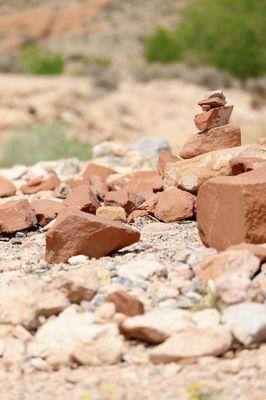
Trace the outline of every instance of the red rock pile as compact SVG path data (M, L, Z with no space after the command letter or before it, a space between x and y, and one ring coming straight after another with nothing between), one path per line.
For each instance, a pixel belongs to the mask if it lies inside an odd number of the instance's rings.
M203 112L201 114L197 114L194 119L195 124L199 131L200 132L191 136L180 151L180 156L185 159L191 158L211 151L229 148L241 145L241 135L240 128L234 124L229 124L229 120L233 109L233 105L226 105L226 101L222 91L217 90L212 92L207 93L206 97L198 103L202 108Z

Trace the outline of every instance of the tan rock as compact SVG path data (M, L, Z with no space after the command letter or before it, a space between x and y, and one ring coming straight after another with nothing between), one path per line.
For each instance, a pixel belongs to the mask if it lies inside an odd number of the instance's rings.
M229 329L220 325L219 327L203 329L199 328L192 328L176 333L160 345L155 347L150 353L150 360L154 363L164 363L177 362L184 358L196 358L204 356L220 356L230 349L232 342L232 336Z
M179 160L179 158L178 157L173 155L168 151L161 151L158 159L157 166L157 171L159 175L163 176L166 165L169 162L175 162Z
M197 128L198 128L200 132L204 132L212 128L228 124L233 109L233 105L229 105L220 107L216 108L213 108L200 114L197 114L194 119L195 124Z
M15 232L33 227L37 222L37 220L32 209L29 204L28 200L12 200L0 205L0 232L9 234Z
M37 223L42 226L44 226L54 219L55 219L59 211L66 207L65 206L62 202L50 200L42 199L39 200L31 201L30 205L37 219Z
M184 159L188 159L212 151L235 147L241 145L241 135L240 128L236 125L230 124L213 128L203 133L198 133L191 136L186 143L182 148L179 153L180 157Z
M232 245L245 242L257 244L266 243L266 166L253 171L235 176L219 177L208 181L200 188L197 199L197 218L199 233L202 240L206 246L214 247L218 250L223 250Z
M1 176L0 177L0 197L7 197L15 195L16 191L16 187L15 186L12 182L5 178Z
M194 214L194 210L196 198L195 196L189 193L174 187L168 187L164 192L160 194L156 207L155 206L154 216L161 221L166 222L171 222L178 221L192 217Z
M108 218L115 221L126 222L127 219L125 210L124 209L124 208L117 206L101 206L103 207L99 207L96 212L96 215L106 218Z
M174 185L185 190L196 193L202 184L211 178L230 174L230 168L229 161L235 157L260 157L266 159L266 150L260 144L252 144L228 149L218 150L195 157L191 159L175 162L177 163L168 163L166 166L164 178L167 185Z
M118 222L90 214L85 213L74 208L67 208L59 213L55 225L47 232L46 239L46 252L45 259L50 263L55 263L66 262L72 256L82 254L92 258L98 258L116 251L132 244L139 240L140 236L139 232L128 227Z
M46 177L44 176L40 176L38 177L33 179L26 184L21 187L20 190L25 194L32 194L36 193L40 191L44 191L55 190L59 185L61 181L60 180L56 175L52 174Z
M78 209L87 213L95 214L98 207L99 208L100 207L100 203L97 198L96 196L87 184L83 184L75 187L72 191L66 198L64 201L64 205L68 207L77 207Z
M125 291L119 290L110 294L106 297L106 301L114 303L116 312L126 314L124 315L132 316L144 314L144 304L139 300L135 297L126 293Z
M104 166L91 163L89 163L83 175L83 179L92 185L103 182L106 182L107 179L110 175L115 174L115 171L110 168Z
M129 214L136 209L145 201L144 197L135 193L133 193L123 189L119 189L121 190L108 192L105 197L105 201L104 202L106 206L111 206L122 207L125 211L127 215Z

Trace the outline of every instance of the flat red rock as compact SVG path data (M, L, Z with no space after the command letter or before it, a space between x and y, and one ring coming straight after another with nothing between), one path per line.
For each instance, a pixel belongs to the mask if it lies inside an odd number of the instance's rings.
M115 171L110 168L103 166L91 163L90 165L89 163L83 175L83 179L89 183L93 185L102 182L106 182L106 179L111 175L116 173Z
M25 194L32 194L36 193L40 191L46 191L53 190L57 188L61 182L59 178L56 175L52 174L47 177L42 176L35 178L26 184L21 187L20 190Z
M139 300L135 297L128 294L124 291L120 290L114 292L107 296L106 301L114 303L116 311L116 312L126 314L124 315L131 316L140 315L144 314L144 304Z
M16 194L16 188L14 184L12 182L1 176L0 177L0 197L7 197L12 196Z
M67 208L59 212L55 225L46 233L46 251L45 258L48 263L55 263L66 262L71 256L80 255L85 255L91 258L99 258L119 250L136 242L140 239L140 233L119 222L114 221L80 211L75 208Z
M162 191L163 189L163 184L162 177L155 171L138 171L133 174L132 175L129 181L125 186L124 188L130 192L136 193L155 192Z
M29 204L28 200L12 200L14 201L9 201L5 203L0 206L0 233L4 233L8 234L12 233L33 227L37 222L37 220L32 209Z
M95 214L97 209L100 207L100 203L97 198L93 191L90 188L88 184L81 184L83 185L76 186L66 198L64 201L64 205L68 207L77 207L78 209L88 213Z
M232 245L242 243L250 243L259 244L266 243L266 167L262 167L250 172L234 176L217 177L206 182L200 187L197 200L197 219L200 236L205 245L216 248L218 250L223 250Z
M229 105L225 106L211 109L202 113L196 115L194 119L195 124L197 128L198 128L200 132L204 132L212 128L225 125L228 124L233 109L233 105Z
M60 210L61 210L66 207L65 206L62 202L44 199L39 199L41 200L36 200L31 202L30 205L33 210L36 217L39 225L44 226L54 219L55 219Z

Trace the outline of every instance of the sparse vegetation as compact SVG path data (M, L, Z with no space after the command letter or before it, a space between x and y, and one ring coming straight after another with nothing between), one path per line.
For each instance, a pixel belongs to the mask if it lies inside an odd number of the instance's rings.
M197 1L193 0L182 10L182 20L175 30L171 31L161 28L157 29L153 35L146 39L146 57L149 62L157 61L170 62L184 59L189 62L213 65L221 69L230 71L235 76L243 80L250 76L263 76L266 72L266 48L265 44L266 28L265 20L266 10L266 2L259 0L240 0L236 1L226 0L215 1L211 0L203 0Z
M19 60L26 72L34 74L43 75L58 75L62 73L64 69L64 60L60 54L50 54L40 47L37 43L33 42L28 42L24 44L24 45L19 55Z
M0 161L0 165L3 167L8 167L15 164L32 165L41 160L56 160L62 158L76 157L82 160L88 160L91 156L91 148L88 143L75 139L68 138L66 134L66 127L65 127L59 123L49 124L37 124L30 128L19 129L8 139L4 145Z

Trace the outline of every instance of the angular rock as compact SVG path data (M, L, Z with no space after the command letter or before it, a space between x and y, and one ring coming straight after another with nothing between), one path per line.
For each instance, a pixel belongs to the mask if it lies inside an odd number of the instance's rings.
M226 106L219 107L217 108L213 108L208 111L206 111L202 113L196 115L194 119L194 122L196 126L200 132L204 132L212 128L228 124L233 109L233 105L228 105Z
M37 223L41 226L45 226L46 225L54 219L55 219L60 210L61 210L66 207L65 206L62 202L50 200L42 199L39 200L31 201L30 205L37 219Z
M154 363L164 363L177 362L185 358L196 358L204 356L220 356L230 349L232 342L232 337L229 329L222 326L212 328L191 328L174 334L162 344L154 348L150 353L150 360Z
M16 188L14 184L12 182L5 178L1 176L0 177L0 197L7 197L12 196L16 194Z
M230 169L230 175L236 175L254 170L254 169L259 168L263 166L266 166L266 159L261 158L257 157L236 157L231 159L229 163Z
M161 151L159 157L157 164L157 171L159 175L163 176L166 165L169 162L175 162L179 160L179 158L178 157L171 154L171 152L167 151Z
M76 207L80 210L86 212L86 213L95 214L97 209L100 207L100 203L97 198L96 196L87 184L83 184L74 188L70 194L68 195L64 201L64 205L68 207Z
M262 262L266 261L266 247L264 246L256 245L248 243L241 243L239 244L230 246L225 250L230 251L241 250L245 250L249 252L255 256L260 259L261 263Z
M155 209L158 202L159 198L162 194L160 191L159 193L155 193L146 201L139 206L137 210L135 210L129 215L128 219L128 223L134 222L135 219L141 217L149 215L154 215Z
M8 234L33 227L37 222L37 220L33 211L29 204L28 200L12 200L0 205L0 232Z
M213 128L203 133L200 133L192 135L185 144L180 151L179 154L183 159L187 159L192 158L205 153L212 151L230 148L241 145L241 133L240 128L236 125L230 124Z
M258 244L266 242L266 166L250 172L231 177L219 177L208 181L200 188L197 199L197 218L199 233L203 243L207 246L216 248L218 250L223 250L232 245L244 242Z
M266 305L258 303L250 302L245 302L239 304L233 305L227 308L223 312L223 321L230 329L236 339L241 343L245 345L249 345L255 343L266 342Z
M111 206L122 207L125 211L127 215L129 214L140 206L145 200L142 196L128 191L123 189L119 189L121 190L108 192L105 197L105 201L104 202L106 206Z
M249 144L251 145L246 145L229 149L217 150L186 160L179 161L175 163L169 163L166 165L164 177L166 185L174 185L184 190L196 193L201 185L209 179L216 177L230 174L230 167L229 163L232 158L237 157L260 157L266 159L266 148L258 144Z
M122 207L118 206L101 206L103 207L99 207L96 212L96 215L106 218L108 218L115 221L126 222L127 218L125 210Z
M102 325L94 323L94 315L88 312L83 313L79 313L72 307L67 309L56 318L49 319L37 332L32 342L28 344L27 351L28 357L39 357L44 359L52 368L57 369L61 366L66 365L70 366L76 362L82 365L108 365L118 363L121 359L123 341L115 324L104 324Z
M178 221L190 218L194 215L194 211L196 199L194 195L174 187L168 187L164 192L160 194L157 204L155 208L154 215L158 220L165 222L171 222Z
M56 175L52 174L46 177L44 176L40 176L38 177L33 179L26 184L21 187L20 190L25 194L32 194L36 193L40 191L47 191L54 190L59 186L61 182L59 178Z
M118 222L109 220L101 217L85 213L74 208L67 208L60 212L54 225L46 234L46 251L45 258L48 263L56 263L65 262L72 256L82 254L92 258L99 258L109 254L132 244L138 241L140 237L140 233Z
M89 163L83 175L83 179L92 185L103 182L106 182L106 180L110 175L115 174L115 171L110 168L95 164L90 164Z
M177 309L175 310L163 309L154 310L147 313L142 316L137 316L129 318L122 324L121 329L122 333L128 338L134 339L143 340L149 343L157 344L165 341L170 336L175 333L189 328L193 328L195 324L192 320L191 315L188 311Z
M125 315L129 316L133 316L140 315L144 314L144 304L134 296L130 295L124 291L120 290L118 290L108 295L105 300L108 302L110 302L114 303L116 312L125 314Z

